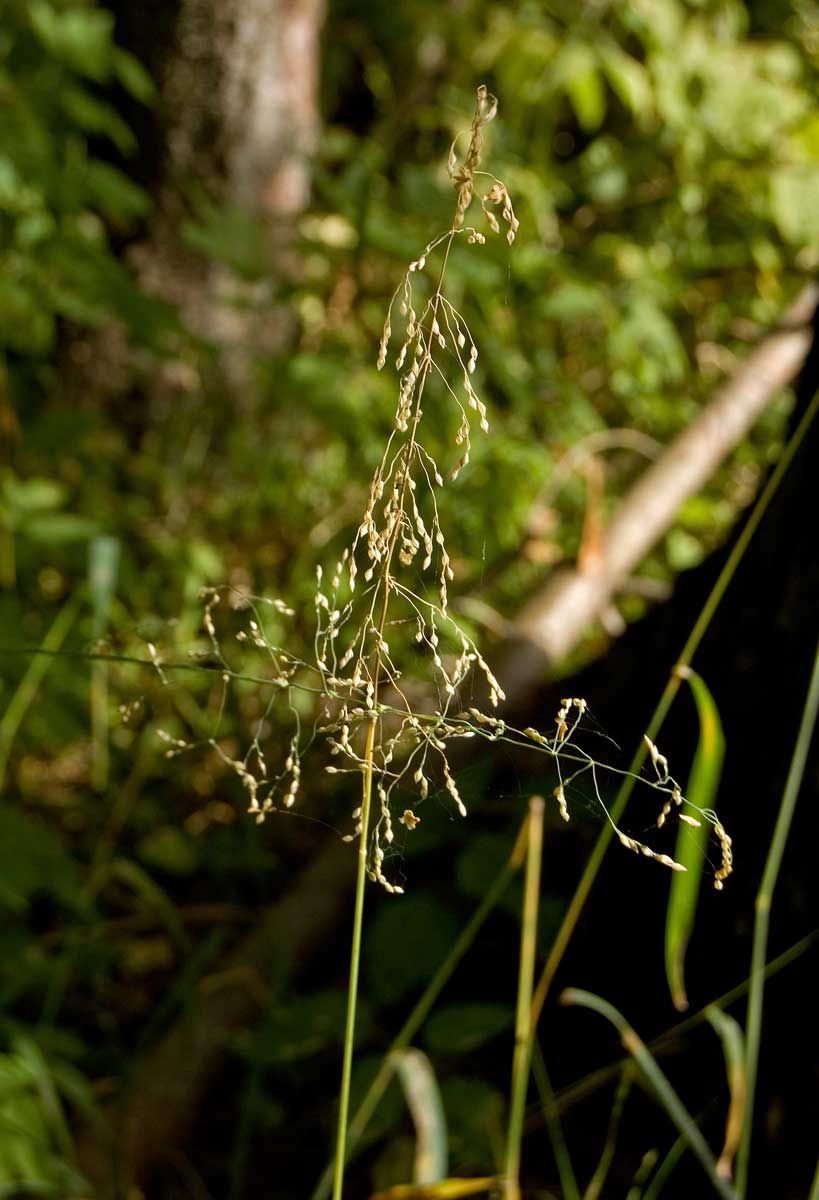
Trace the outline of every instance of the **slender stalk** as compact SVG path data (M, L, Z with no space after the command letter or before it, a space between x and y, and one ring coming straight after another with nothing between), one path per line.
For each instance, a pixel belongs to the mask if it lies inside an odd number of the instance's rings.
M368 839L373 777L373 759L377 718L375 713L368 729L365 756L361 819L350 966L341 1085L340 1089L335 1161L333 1179L333 1200L342 1200L346 1154L346 1142L355 1027L367 867Z
M438 968L383 1057L381 1064L358 1108L350 1121L347 1132L347 1152L348 1156L361 1137L376 1109L393 1075L392 1055L410 1044L426 1019L435 1002L508 886L524 859L528 817L523 825L510 856L487 890L480 904ZM332 1161L325 1169L312 1195L311 1200L325 1200L329 1196L333 1173Z
M819 643L817 648L808 690L786 782L760 886L757 894L746 1026L746 1097L741 1138L737 1157L736 1184L738 1197L744 1197L747 1189L754 1103L760 1048L764 994L765 968L771 906L802 781L819 710Z
M602 1193L615 1153L623 1111L632 1083L630 1069L626 1069L623 1073L616 1089L603 1149L596 1168L583 1194L583 1200L598 1200Z
M721 601L758 527L781 483L819 408L819 391L814 396L786 446L767 484L758 498L750 515L739 535L699 615L657 704L645 732L655 742L681 684L681 679L677 671L680 666L688 666L705 635ZM607 822L602 828L551 948L536 988L532 1005L533 1028L537 1023L552 983L595 881L604 856L613 835L613 826ZM642 742L629 765L630 776L625 779L610 810L611 820L619 824L647 753Z
M554 1093L548 1074L543 1053L539 1041L536 1037L533 1042L533 1055L532 1060L533 1074L540 1098L542 1110L553 1152L563 1194L566 1200L582 1200L566 1142Z
M704 1169L716 1193L725 1200L737 1200L737 1194L729 1182L717 1174L715 1157L693 1119L645 1044L616 1008L595 994L579 989L572 988L562 992L561 1003L569 1005L577 1004L597 1012L611 1022L619 1033L624 1046L631 1055L647 1079L658 1099Z
M643 1195L643 1200L659 1200L663 1188L670 1177L688 1146L686 1139L681 1134L670 1148Z
M521 935L518 992L509 1120L508 1125L504 1171L504 1200L520 1200L519 1175L523 1124L532 1050L531 1000L534 977L542 854L544 799L534 795L529 803L526 870Z

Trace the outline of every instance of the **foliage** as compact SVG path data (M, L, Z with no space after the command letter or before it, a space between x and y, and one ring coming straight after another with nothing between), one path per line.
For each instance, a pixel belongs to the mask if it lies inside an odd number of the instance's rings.
M120 157L133 154L137 144L109 89L115 83L126 93L148 103L154 95L153 83L135 58L113 42L113 14L81 3L52 4L47 1L12 0L4 6L4 26L0 54L0 84L4 113L0 141L0 236L2 280L0 287L0 349L41 362L54 350L58 320L97 325L117 317L146 339L156 339L160 325L154 307L144 298L111 249L111 234L123 235L149 212L148 194L94 147L111 144Z

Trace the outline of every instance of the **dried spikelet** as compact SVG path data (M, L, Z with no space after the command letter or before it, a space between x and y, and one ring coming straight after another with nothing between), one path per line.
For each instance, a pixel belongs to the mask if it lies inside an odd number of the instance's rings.
M721 823L717 822L714 826L714 831L720 843L721 851L721 865L716 873L714 886L716 890L722 890L726 878L732 873L733 865L732 839L728 836Z
M477 90L477 102L472 124L469 146L462 164L458 167L455 143L451 146L448 168L450 176L457 191L457 199L456 212L453 224L456 229L462 226L465 213L472 199L474 173L480 163L484 127L493 119L497 111L497 100L483 84Z
M647 734L643 736L643 741L648 751L657 774L658 778L662 783L668 780L669 774L668 762L665 756L660 753L656 745Z
M645 844L617 831L618 840L626 848L656 861L674 871L683 872L687 870L685 866L667 855L658 853Z

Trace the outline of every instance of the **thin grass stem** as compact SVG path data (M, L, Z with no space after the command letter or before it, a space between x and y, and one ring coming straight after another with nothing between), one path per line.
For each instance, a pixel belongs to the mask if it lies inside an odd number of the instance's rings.
M487 890L480 904L442 962L386 1052L378 1069L348 1127L346 1140L348 1157L359 1141L383 1096L393 1076L392 1055L408 1046L422 1026L438 997L468 950L524 860L527 818L524 822L510 856ZM312 1195L311 1200L325 1200L329 1196L333 1175L333 1162L326 1167Z
M365 753L365 769L363 775L361 827L359 842L356 885L345 1032L333 1179L333 1200L341 1200L346 1159L347 1129L352 1068L361 948L364 904L367 875L368 842L373 774L373 759L377 719L374 715L368 729Z
M777 882L815 728L819 706L819 645L818 643L812 672L788 774L756 901L756 907L746 1025L746 1095L741 1138L737 1156L736 1185L738 1197L743 1198L747 1189L755 1094L761 1039L765 976L765 960L773 895Z
M749 545L819 409L819 390L811 400L738 537L693 627L648 724L647 735L655 741L681 685L680 666L689 666L707 631L721 601ZM606 823L599 835L551 948L536 988L532 1005L533 1028L537 1024L551 986L593 886L614 831L613 824ZM616 825L622 817L639 773L647 755L646 745L641 742L610 810L611 820Z
M623 1111L631 1086L631 1067L623 1071L616 1089L604 1144L597 1166L583 1194L583 1200L598 1200L602 1193L615 1154Z
M553 1089L546 1065L539 1039L534 1038L532 1050L532 1062L533 1074L540 1098L541 1106L557 1169L563 1194L566 1200L581 1200L580 1193L564 1133Z
M544 799L538 795L530 798L527 832L527 853L521 934L518 991L509 1119L507 1133L504 1173L504 1200L520 1200L519 1178L522 1134L532 1049L531 999L534 979L542 856Z

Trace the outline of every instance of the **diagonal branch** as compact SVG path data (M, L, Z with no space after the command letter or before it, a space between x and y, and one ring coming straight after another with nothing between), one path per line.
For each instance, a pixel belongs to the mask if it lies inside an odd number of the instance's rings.
M682 503L700 490L747 433L777 393L792 381L804 362L813 338L811 323L819 301L819 287L808 285L785 315L781 327L764 339L695 419L645 471L624 498L605 533L599 559L593 572L572 568L556 572L540 592L527 603L515 622L515 633L522 644L511 648L499 676L507 692L532 684L545 668L565 658L577 645L585 630L605 613L614 595L622 589L635 569L670 528Z

